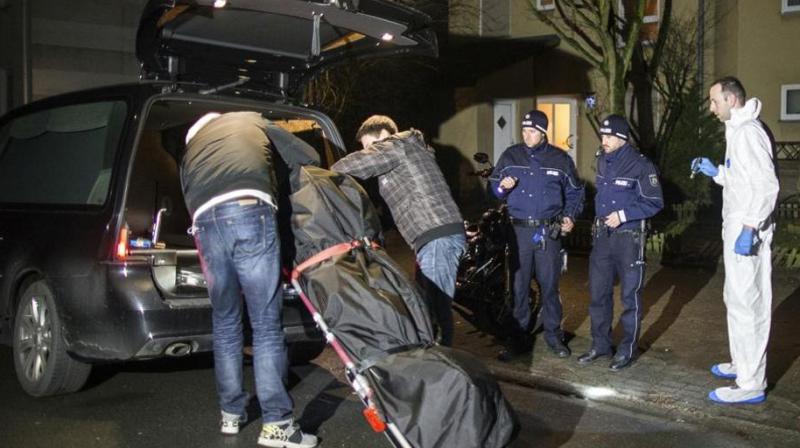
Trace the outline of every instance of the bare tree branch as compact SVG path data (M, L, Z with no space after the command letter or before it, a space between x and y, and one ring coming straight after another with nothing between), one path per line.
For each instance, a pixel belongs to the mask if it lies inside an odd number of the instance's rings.
M628 31L627 40L623 52L623 72L627 73L630 69L631 65L631 60L635 48L640 42L640 32L643 19L644 11L646 4L646 0L637 0L637 9L631 13L633 14L625 14L628 24Z
M583 43L573 38L571 34L564 29L547 14L537 9L533 1L535 0L529 0L529 5L537 18L554 30L559 37L563 40L571 47L580 53L589 63L598 68L602 69L601 65L602 61L597 55L592 53L593 50L591 40L587 35L585 41L589 49L585 48ZM568 29L573 30L578 27L574 23L566 20L566 17L561 17ZM571 22L573 25L569 26Z
M659 68L662 55L671 26L672 18L672 0L665 0L663 11L661 15L661 20L657 36L653 48L653 53L650 59L649 68L649 73L651 78L656 77Z
M563 21L568 24L569 28L580 37L589 48L596 53L600 53L601 49L588 34L583 31L583 27L572 18L567 21L567 15L560 1L556 1L555 4L557 10ZM592 23L591 18L583 14L577 6L570 0L564 0L564 2L571 6L573 12L580 16L585 22Z

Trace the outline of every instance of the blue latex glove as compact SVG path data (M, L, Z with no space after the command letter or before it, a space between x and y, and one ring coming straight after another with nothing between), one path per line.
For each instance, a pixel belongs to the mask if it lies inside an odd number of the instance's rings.
M747 256L752 255L754 238L753 234L754 230L751 228L743 227L741 232L736 241L734 247L734 252L739 255Z
M538 231L533 234L532 241L535 246L540 244L543 240L543 236L541 232Z
M713 164L708 158L704 157L700 157L694 159L691 164L692 171L698 171L709 177L714 177L718 175L719 171L716 165Z

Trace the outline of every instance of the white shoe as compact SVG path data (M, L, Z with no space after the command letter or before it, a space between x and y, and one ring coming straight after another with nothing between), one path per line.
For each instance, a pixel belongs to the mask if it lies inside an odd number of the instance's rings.
M709 393L708 397L715 402L725 404L758 404L763 402L767 399L764 391L760 391L744 390L737 387L720 387Z
M258 441L258 445L266 447L277 448L313 448L317 446L318 440L316 436L304 434L294 420L290 419L285 421L263 424L261 432Z
M711 367L711 373L715 376L719 378L728 379L736 379L737 375L735 366L731 363L719 363L721 364L716 364Z
M222 411L222 416L220 428L220 433L227 435L234 435L239 434L240 424L246 422L246 417L232 414Z

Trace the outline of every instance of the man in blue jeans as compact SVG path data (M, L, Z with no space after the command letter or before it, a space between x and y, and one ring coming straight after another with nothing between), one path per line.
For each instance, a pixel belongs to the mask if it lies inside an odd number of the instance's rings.
M207 283L212 306L213 338L216 383L222 415L221 430L223 434L238 434L240 424L247 419L245 410L249 397L243 388L243 351L242 294L246 305L253 332L254 366L257 394L261 408L263 425L257 444L267 447L311 448L317 445L317 437L304 434L293 420L293 402L285 387L288 365L286 346L281 324L280 265L280 241L276 224L277 184L273 164L272 150L277 149L288 166L318 163L314 150L255 112L207 113L189 129L186 138L187 145L181 164L181 180L186 204L193 218L192 229Z
M422 274L418 279L426 291L426 297L440 331L440 345L452 346L454 329L451 307L459 261L466 247L463 220L436 161L434 150L425 143L422 133L413 129L400 133L392 118L375 114L363 122L356 134L356 140L362 144L362 150L351 153L334 164L330 169L364 179L377 177L381 194L390 210L400 233L408 244L415 250L418 267Z

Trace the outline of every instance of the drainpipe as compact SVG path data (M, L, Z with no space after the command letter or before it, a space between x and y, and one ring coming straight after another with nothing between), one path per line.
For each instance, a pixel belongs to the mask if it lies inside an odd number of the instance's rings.
M29 0L21 0L21 19L22 47L21 51L22 61L22 101L24 105L31 101L32 93L31 52L30 53L31 35L31 25Z
M698 86L703 87L704 79L704 59L705 23L705 0L698 0L697 29L697 66L696 81Z
M478 26L477 35L482 37L483 33L483 17L484 13L483 8L483 0L479 0L478 3Z

